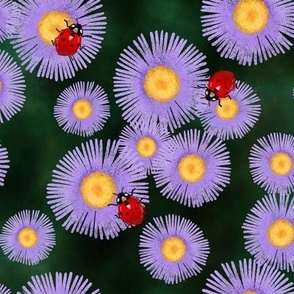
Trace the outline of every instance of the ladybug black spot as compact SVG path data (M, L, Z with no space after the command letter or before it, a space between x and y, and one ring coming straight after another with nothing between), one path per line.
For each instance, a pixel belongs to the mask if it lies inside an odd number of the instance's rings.
M220 82L220 79L215 80L218 82Z
M69 45L72 47L75 45L72 43Z
M126 215L129 215L129 212L126 212Z
M226 85L223 87L226 89L228 89L228 86Z
M61 41L65 41L65 38L61 38Z
M135 206L134 209L137 210L140 208L137 206Z

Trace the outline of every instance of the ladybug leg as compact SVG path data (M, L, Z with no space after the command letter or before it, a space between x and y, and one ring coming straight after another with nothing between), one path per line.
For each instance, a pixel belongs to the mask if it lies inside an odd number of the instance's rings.
M142 198L140 198L136 197L140 203L141 203L144 208L145 206L146 205L142 202Z
M62 31L56 28L56 31L59 33Z
M127 228L131 228L133 226L125 222L123 223L125 224Z
M220 99L218 99L218 103L221 108L222 106L220 102Z
M132 226L133 225L127 224L127 223L123 221L124 225L125 224L127 228L131 228ZM115 215L118 219L123 220L118 216L120 215L115 214Z
M114 216L121 220L126 226L127 228L131 228L133 226L125 222L121 219L122 218L118 216L120 215L116 214Z
M133 193L135 190L135 188L133 188L131 192L131 195L133 195Z
M122 220L122 222L127 226L125 227L130 228L133 226L123 221L119 216L120 215L115 214L115 216L121 220Z
M139 202L141 203L144 208L145 208L145 205L142 201L142 199L138 198Z
M125 227L130 228L133 226L129 224L123 221L123 223L127 226ZM122 220L116 213L115 215L116 217Z
M208 87L204 86L197 85L196 88L202 88L203 89Z
M52 39L51 41L52 45L55 45L55 43Z
M230 95L226 96L229 97L231 99L232 99Z

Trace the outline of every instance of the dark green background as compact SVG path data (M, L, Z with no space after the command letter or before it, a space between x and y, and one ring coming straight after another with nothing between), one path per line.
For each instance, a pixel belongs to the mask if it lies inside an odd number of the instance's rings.
M47 259L34 266L27 266L11 261L0 251L0 281L15 292L25 285L32 275L58 271L83 275L93 282L92 290L100 287L102 294L129 293L138 293L147 294L160 293L179 294L200 293L205 284L205 280L213 270L219 269L222 262L236 261L250 256L244 249L241 226L250 208L266 193L253 183L248 166L248 157L250 148L258 138L273 132L293 133L294 105L292 90L294 83L293 70L294 49L256 66L247 67L239 66L237 62L220 58L216 51L201 33L200 14L201 0L113 0L103 2L103 10L107 17L107 27L101 51L87 69L78 72L74 79L58 82L36 77L36 72L30 73L24 71L26 82L26 101L23 109L9 121L0 126L0 143L8 149L10 161L10 168L6 177L5 186L0 188L0 227L12 215L23 209L37 209L47 214L54 223L57 244ZM76 81L94 81L103 87L107 93L111 104L111 117L102 130L90 138L117 139L124 124L120 110L115 103L113 91L113 78L119 54L142 32L149 39L149 31L164 30L170 33L174 32L181 37L186 39L206 55L210 73L220 69L227 69L235 72L238 79L249 84L260 98L262 111L258 122L249 134L242 139L228 140L227 145L231 155L232 169L231 182L218 199L199 208L189 208L162 197L150 177L150 200L146 222L150 221L155 217L170 213L177 214L192 220L203 230L205 236L209 241L211 251L206 265L200 274L177 285L166 285L163 281L154 280L139 262L138 245L142 226L138 226L121 233L117 239L102 241L67 231L61 227L62 221L57 222L45 199L47 183L51 182L51 174L57 163L68 151L90 139L64 133L58 126L53 116L53 109L56 99L62 90ZM186 126L182 129L195 128L202 128L197 118ZM6 42L0 47L9 51L20 62L11 46ZM287 275L294 281L293 274Z

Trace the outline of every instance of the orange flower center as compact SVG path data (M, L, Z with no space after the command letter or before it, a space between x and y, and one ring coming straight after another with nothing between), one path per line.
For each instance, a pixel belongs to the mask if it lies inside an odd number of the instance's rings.
M66 24L64 20L65 19L70 23L68 24L72 24L73 22L72 18L66 13L62 11L54 10L52 10L42 15L40 19L39 20L37 28L40 39L47 45L52 45L52 43L59 34L57 30L61 30L66 28Z

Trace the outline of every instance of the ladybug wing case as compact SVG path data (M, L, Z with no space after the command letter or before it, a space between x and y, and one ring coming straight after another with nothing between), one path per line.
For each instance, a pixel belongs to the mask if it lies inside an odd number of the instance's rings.
M135 197L131 199L131 202L132 210L138 221L142 222L145 215L145 210L144 205Z
M135 198L131 198L128 203L126 203L119 205L118 210L119 215L122 220L126 223L132 225L138 225L142 223L144 218L145 212L143 205L136 199Z
M75 34L74 35L68 30L63 30L60 34L56 39L55 41L56 49L59 55L65 56L69 56L75 54L81 46L81 38L79 35Z
M209 82L208 87L220 98L226 97L234 88L235 84L235 78L234 74L228 71L220 71L218 72L212 76Z
M222 88L224 92L224 95L228 95L235 87L235 78L234 74L228 71L227 71L225 75L223 77L223 83Z

